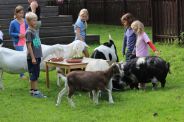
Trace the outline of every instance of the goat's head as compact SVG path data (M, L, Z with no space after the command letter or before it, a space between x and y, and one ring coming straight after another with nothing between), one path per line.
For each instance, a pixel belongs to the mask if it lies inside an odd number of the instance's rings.
M121 68L121 64L117 63L113 63L111 66L112 70L114 75L118 75L123 76L124 74L123 70Z
M117 53L117 50L113 40L110 34L109 35L109 41L104 43L103 44L103 45L108 47L112 49L115 53L117 58L117 63L119 61Z
M74 55L75 56L79 57L82 56L82 53L86 46L87 48L88 46L85 42L78 40L77 40L75 41L74 42L72 50Z

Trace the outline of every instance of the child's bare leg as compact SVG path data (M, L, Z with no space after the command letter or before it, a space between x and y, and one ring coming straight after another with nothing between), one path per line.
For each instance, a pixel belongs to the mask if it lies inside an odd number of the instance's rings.
M37 90L37 86L38 86L37 80L35 81L30 81L31 89L36 90Z

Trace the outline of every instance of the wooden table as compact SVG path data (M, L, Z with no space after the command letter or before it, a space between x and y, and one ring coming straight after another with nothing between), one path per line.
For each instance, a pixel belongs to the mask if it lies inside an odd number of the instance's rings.
M46 69L46 85L48 89L50 87L49 74L49 67L54 67L52 66L57 67L58 67L62 69L64 69L64 75L66 75L68 73L73 69L80 69L84 70L86 67L87 63L67 63L66 61L58 62L45 61Z

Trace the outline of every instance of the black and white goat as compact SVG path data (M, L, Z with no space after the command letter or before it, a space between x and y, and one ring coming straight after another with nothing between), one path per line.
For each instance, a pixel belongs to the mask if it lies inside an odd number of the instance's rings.
M94 72L90 71L75 71L71 72L65 77L63 77L64 82L65 80L65 85L64 89L60 92L59 92L57 101L56 106L60 104L62 96L66 93L68 92L68 101L73 108L75 106L74 103L71 98L75 91L81 90L90 92L93 91L94 91L93 96L94 94L94 102L98 104L99 89L100 90L107 90L108 92L109 98L109 102L114 104L112 96L112 91L106 87L108 84L111 78L116 74L120 74L119 67L119 65L115 64L114 63L111 67L104 71L98 71Z
M142 84L150 82L152 82L153 86L153 89L155 89L157 85L157 82L160 81L162 89L163 88L165 87L166 79L168 72L170 72L170 64L161 58L156 56L149 56L147 57L135 58L131 60L130 61L123 64L122 62L121 66L121 70L123 70L124 74L123 78L122 76L122 82L123 80L126 84L130 85L130 88L132 88L136 87L138 90L138 83Z
M93 54L92 52L91 58L100 59L102 59L112 61L117 62L119 61L117 53L116 47L110 35L109 36L109 42L106 42L99 46L100 47L95 48Z

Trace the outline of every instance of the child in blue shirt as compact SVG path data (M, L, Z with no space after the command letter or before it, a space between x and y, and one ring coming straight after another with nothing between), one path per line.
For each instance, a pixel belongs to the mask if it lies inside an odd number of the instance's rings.
M126 61L128 61L133 58L135 57L135 53L134 51L133 53L136 42L136 35L133 31L131 27L132 22L134 21L134 16L133 18L132 14L128 13L124 15L123 15L121 19L121 21L123 25L126 29L124 36L124 39L122 51L123 55L126 55Z
M74 26L75 36L75 40L80 40L85 42L86 34L87 25L87 21L89 17L88 10L86 9L82 9L79 14L79 16ZM89 57L89 54L87 48L86 46L83 52L85 56L85 57Z

